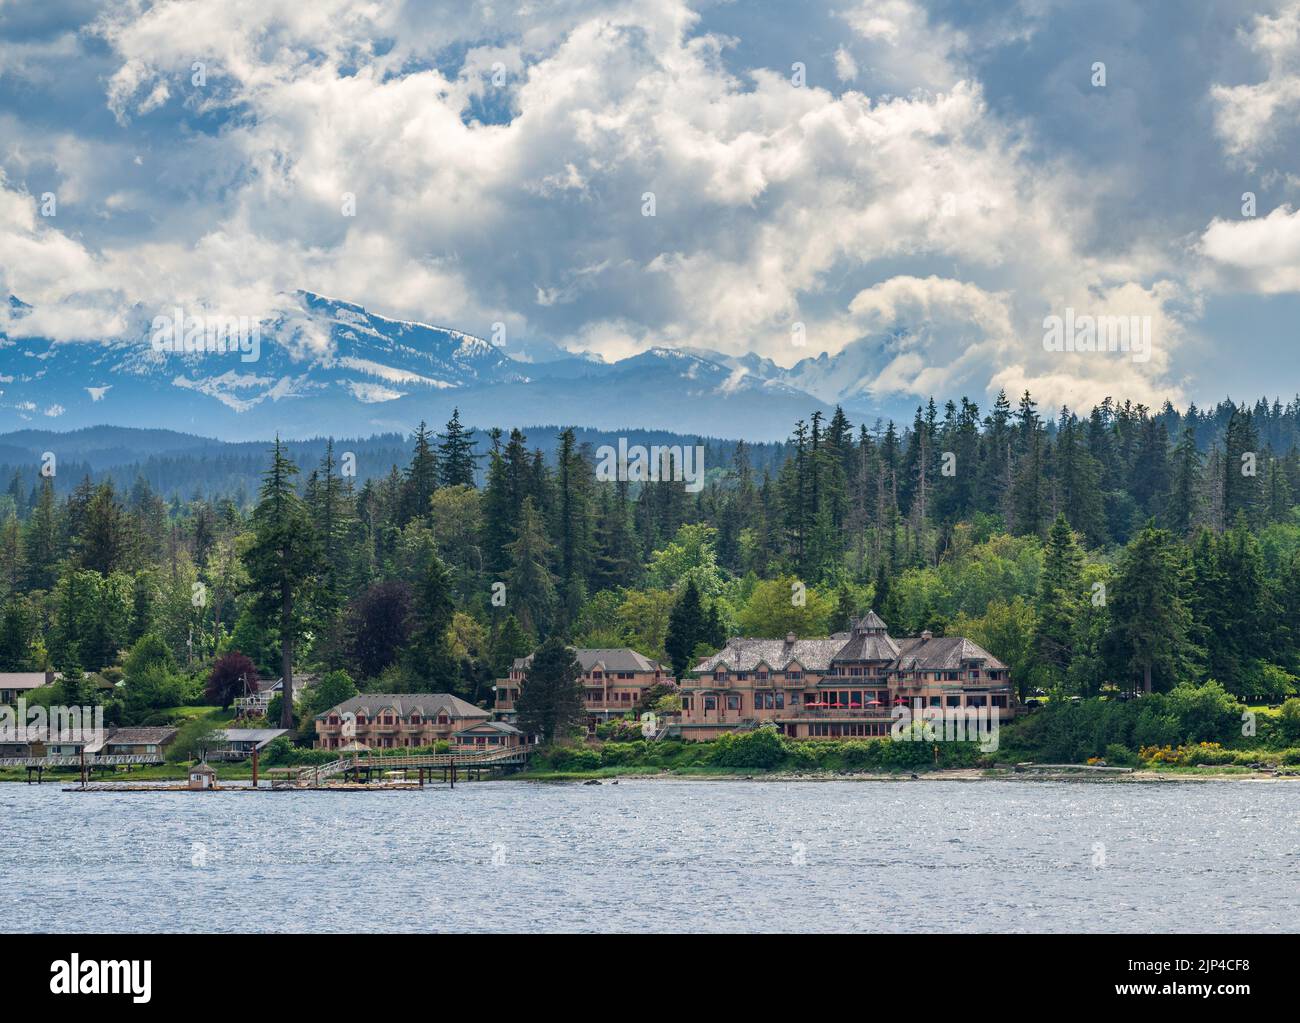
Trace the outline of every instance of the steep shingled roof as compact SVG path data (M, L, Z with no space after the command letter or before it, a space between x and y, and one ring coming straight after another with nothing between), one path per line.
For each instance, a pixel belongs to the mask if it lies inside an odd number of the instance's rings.
M890 662L896 659L900 651L899 644L886 633L854 632L833 658L835 662L856 661Z
M711 672L722 666L731 671L752 671L760 664L766 664L770 669L782 671L794 661L808 671L824 671L849 638L844 632L827 638L787 640L737 637L729 640L727 646L717 653L705 659L694 670L698 672Z
M589 672L600 664L606 671L625 672L651 672L662 669L662 665L625 646L624 648L574 648L574 653L584 672ZM532 660L531 654L525 657L516 658L513 663L514 670L526 670Z
M834 662L882 662L892 670L959 670L967 660L983 660L987 669L1003 670L1006 665L977 644L963 637L915 638L894 639L888 635L884 621L872 610L862 618L853 620L851 633L838 633L825 639L788 640L735 637L719 652L702 660L693 670L697 673L714 673L720 666L730 671L752 671L761 663L779 672L796 661L810 672L825 672Z
M397 694L365 693L349 699L316 716L318 721L331 714L365 714L368 718L390 708L395 715L404 720L408 719L413 712L419 711L422 717L431 717L444 713L453 718L490 718L490 712L475 706L451 694L443 693L419 693Z
M958 670L966 660L983 660L985 669L1006 670L1006 665L976 643L963 637L937 637L926 640L918 637L899 640L901 651L896 665L897 669L905 671L924 670Z
M116 729L105 740L106 745L162 745L169 741L176 735L178 730L174 727L158 726L154 727L129 727Z

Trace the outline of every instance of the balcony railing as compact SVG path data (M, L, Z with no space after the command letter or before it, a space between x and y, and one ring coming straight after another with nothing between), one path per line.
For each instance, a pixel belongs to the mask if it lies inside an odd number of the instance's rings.
M857 719L867 719L890 720L891 709L887 707L865 708L825 708L802 706L791 708L786 712L786 716L821 718L849 717Z

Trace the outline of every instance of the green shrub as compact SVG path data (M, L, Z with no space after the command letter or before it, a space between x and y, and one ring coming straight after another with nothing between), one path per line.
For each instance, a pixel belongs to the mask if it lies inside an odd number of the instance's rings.
M786 759L787 751L774 728L764 727L745 733L726 733L714 742L710 761L719 766L743 768L773 769Z
M1104 758L1109 766L1134 766L1137 762L1136 754L1127 746L1121 743L1111 743L1106 748Z
M633 764L641 760L645 751L645 745L644 741L619 743L605 743L600 750L600 766L621 766Z
M1276 719L1276 726L1282 740L1289 745L1300 742L1300 698L1292 698L1285 701L1282 705Z

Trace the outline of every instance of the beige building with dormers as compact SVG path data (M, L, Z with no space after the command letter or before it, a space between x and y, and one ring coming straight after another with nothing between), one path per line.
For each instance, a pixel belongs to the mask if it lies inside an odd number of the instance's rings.
M783 640L732 638L722 650L700 662L682 686L683 711L678 722L683 739L712 739L727 731L771 723L784 735L799 738L864 738L889 736L894 706L933 708L987 708L1003 723L1014 715L1014 697L1007 666L973 641L960 637L934 637L926 631L919 637L897 639L889 635L884 621L874 611L852 622L851 631L824 638L801 640L791 634Z
M656 684L671 680L671 672L661 664L627 647L621 648L575 648L574 653L581 667L581 683L589 727L609 718L627 715L634 711L644 692ZM496 681L494 708L500 718L510 720L514 719L518 699L532 659L532 655L514 660L507 678Z
M491 719L491 712L446 693L381 694L365 693L344 701L315 718L317 736L316 747L324 749L340 749L354 741L361 742L371 749L409 748L430 746L439 741L455 742L455 735Z

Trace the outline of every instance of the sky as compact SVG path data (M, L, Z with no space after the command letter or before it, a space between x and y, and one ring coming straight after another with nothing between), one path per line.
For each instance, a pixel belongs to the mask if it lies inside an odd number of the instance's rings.
M1085 408L1108 395L1154 406L1300 393L1295 326L1300 310L1300 2L851 2L537 0L521 3L247 0L96 3L82 0L0 0L0 290L33 306L0 330L80 344L136 335L160 309L273 317L298 287L361 304L376 312L491 336L527 359L571 350L613 361L660 344L759 354L783 366L887 336L895 340L873 361L853 364L868 394L986 400L1028 388L1044 406ZM1149 354L1052 350L1044 342L1048 317L1140 316L1152 338Z

